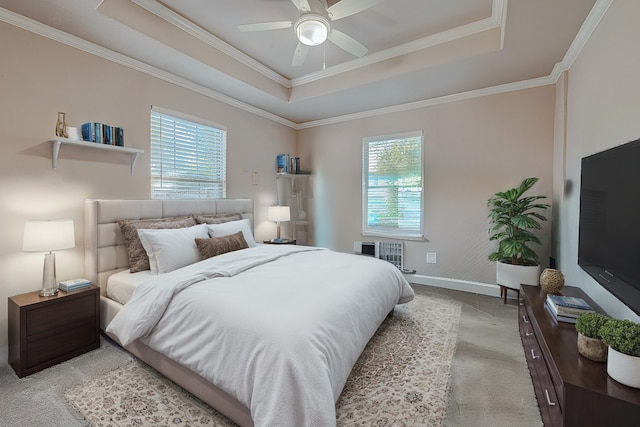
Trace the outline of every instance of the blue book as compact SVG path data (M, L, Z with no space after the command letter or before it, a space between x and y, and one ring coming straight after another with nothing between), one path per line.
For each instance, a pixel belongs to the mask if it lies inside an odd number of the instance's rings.
M548 295L547 298L558 307L564 307L583 310L587 310L592 311L593 309L586 301L581 298L577 297L564 296L552 295Z

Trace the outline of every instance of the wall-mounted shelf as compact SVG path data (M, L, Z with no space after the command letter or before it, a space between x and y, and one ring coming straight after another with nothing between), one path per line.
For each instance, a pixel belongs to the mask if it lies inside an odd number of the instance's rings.
M58 158L61 145L65 145L111 151L124 153L130 156L130 163L131 161L130 172L133 176L135 164L138 155L144 152L144 150L104 144L96 143L85 141L73 140L65 138L58 138L54 140L51 140L52 146L52 167L55 171L57 167Z

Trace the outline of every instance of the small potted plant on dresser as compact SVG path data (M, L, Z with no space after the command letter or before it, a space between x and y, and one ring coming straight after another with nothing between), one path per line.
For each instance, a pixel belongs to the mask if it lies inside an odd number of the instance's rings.
M490 227L490 240L498 240L498 246L495 252L489 255L489 261L497 261L496 268L496 280L499 285L519 290L521 284L538 285L540 274L540 265L538 256L535 251L527 245L531 243L541 244L540 240L531 230L541 229L541 221L546 221L546 217L541 212L549 208L548 204L538 203L546 196L523 196L536 182L539 178L531 177L523 180L519 186L502 192L498 192L488 200Z
M611 319L602 326L599 332L603 341L608 347L607 374L615 380L625 385L636 388L640 388L640 325L629 320Z
M575 328L578 333L577 342L578 352L583 356L591 360L598 362L603 362L607 360L608 346L604 344L600 335L600 330L605 323L611 320L609 317L598 313L584 313L579 316L576 321Z

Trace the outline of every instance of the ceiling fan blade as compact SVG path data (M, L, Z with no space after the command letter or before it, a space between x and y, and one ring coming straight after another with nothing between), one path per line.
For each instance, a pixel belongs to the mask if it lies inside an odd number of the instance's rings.
M309 4L307 0L292 0L293 3L300 12L310 12L311 9Z
M332 29L328 35L328 39L333 43L339 47L355 56L360 57L364 56L367 53L368 49L363 45L351 37L340 31Z
M241 32L247 32L260 31L282 29L290 28L294 25L292 21L276 21L272 22L268 22L249 24L239 25L238 28Z
M342 0L327 9L328 14L330 19L334 21L354 14L367 9L374 6L384 0Z
M295 50L292 61L292 66L302 66L305 61L309 51L309 46L299 42Z

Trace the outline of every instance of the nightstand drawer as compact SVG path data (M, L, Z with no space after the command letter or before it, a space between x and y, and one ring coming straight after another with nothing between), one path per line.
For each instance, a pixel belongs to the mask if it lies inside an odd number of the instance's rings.
M92 345L99 345L99 337L95 333L95 325L89 321L84 324L74 328L67 329L66 331L44 337L37 340L28 342L26 352L26 363L28 367L34 367L45 362L69 355L69 357L75 356L74 352Z
M62 301L56 304L51 305L28 310L26 318L27 325L27 340L35 339L42 334L50 335L60 329L69 329L83 323L90 323L95 319L96 311L95 297L92 293L87 295L67 301Z

